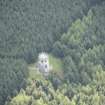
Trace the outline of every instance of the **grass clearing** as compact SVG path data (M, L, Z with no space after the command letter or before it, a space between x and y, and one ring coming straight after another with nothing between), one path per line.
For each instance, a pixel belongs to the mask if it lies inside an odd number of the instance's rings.
M44 78L42 74L39 72L35 66L35 63L32 63L34 64L30 64L28 67L29 71L29 78L32 79L38 79L39 80Z
M59 71L63 70L63 65L61 59L57 58L50 54L49 55L49 62L51 66L52 66L54 71Z

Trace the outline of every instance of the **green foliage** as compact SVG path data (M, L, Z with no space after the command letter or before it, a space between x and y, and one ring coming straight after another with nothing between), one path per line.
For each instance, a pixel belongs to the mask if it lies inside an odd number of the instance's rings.
M28 105L30 103L31 97L26 95L24 91L22 91L22 92L17 95L17 96L12 99L12 101L7 105Z
M81 18L89 9L90 6L91 8L91 1L87 2L87 0L75 0L77 1L69 0L65 0L67 1L61 0L56 0L52 1L46 0L39 0L41 1L35 0L18 0L12 1L14 0L9 0L7 1L0 1L0 56L3 57L12 57L23 58L28 62L34 62L36 59L37 54L42 51L44 51L51 52L53 44L53 43L61 37L62 33L66 31L69 26L74 21L78 18Z
M67 33L64 33L59 41L55 42L53 49L53 53L58 56L59 54L59 57L62 57L64 64L65 79L68 81L77 83L88 84L93 79L92 75L93 75L95 71L93 68L97 65L101 65L103 69L105 66L104 67L105 62L104 58L105 54L105 43L101 41L104 41L99 39L102 37L104 40L104 30L102 31L98 25L96 27L96 24L100 23L101 20L102 22L105 16L105 15L102 14L102 18L99 18L100 14L103 13L104 8L104 4L103 2L102 7L98 7L100 11L99 15L96 11L97 11L97 7L94 8L88 12L87 16L83 16L82 20L78 19L73 23L72 24ZM97 31L100 33L96 33L96 29L98 29ZM104 24L103 26L102 28L105 27ZM102 25L103 24L105 23L103 21ZM99 36L100 34L101 36Z
M25 61L21 60L5 59L0 59L0 96L1 94L0 99L0 104L2 105L9 96L11 96L16 95L17 91L21 89L21 88L25 86L25 79L28 75L27 63L26 65Z
M105 4L104 0L0 0L0 105L17 105L105 105L105 58ZM50 53L49 56L50 63L53 68L48 77L44 77L35 67L35 61L36 63L38 53L43 51Z

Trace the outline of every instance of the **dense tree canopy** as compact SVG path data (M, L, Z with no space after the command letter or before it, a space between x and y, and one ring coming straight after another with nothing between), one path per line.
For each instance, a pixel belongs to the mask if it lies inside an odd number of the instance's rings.
M0 105L105 105L105 58L105 0L0 0ZM43 51L50 53L50 59L56 56L56 59L52 60L53 69L49 75L45 77L40 73L37 75L35 64L37 60L38 53ZM34 70L30 70L29 66L34 65Z
M65 32L70 24L78 18L82 18L83 15L86 14L89 9L92 5L91 0L87 1L88 0L65 0L67 1L61 0L52 0L54 1L46 0L14 0L16 1L10 0L4 0L6 1L1 0L0 3L0 40L0 56L13 56L26 58L24 59L28 61L28 62L33 61L33 57L36 57L38 52L43 51L51 51L53 43L58 39L59 39L63 32Z
M23 87L24 87L26 83L25 84L25 79L28 75L27 66L25 62L21 60L5 59L0 59L0 104L2 105L2 102L3 104L5 100L11 96L12 96L16 95L19 90Z
M91 81L92 77L91 78L92 70L93 66L97 65L101 65L104 70L105 64L105 58L104 60L105 52L105 37L104 33L105 23L103 20L104 18L105 20L104 7L105 4L104 3L99 7L95 7L90 10L89 11L86 17L84 15L82 19L78 19L74 22L72 24L70 28L69 28L67 33L65 33L62 35L60 40L56 42L55 43L53 47L53 53L57 56L62 57L62 58L64 61L65 71L67 74L66 76L67 80L70 79L70 81L75 82L81 82L82 84L82 79L83 80L83 82L85 77L85 80L87 76L87 83ZM85 74L84 79L83 76ZM97 10L98 9L100 10ZM102 24L101 22L102 21Z

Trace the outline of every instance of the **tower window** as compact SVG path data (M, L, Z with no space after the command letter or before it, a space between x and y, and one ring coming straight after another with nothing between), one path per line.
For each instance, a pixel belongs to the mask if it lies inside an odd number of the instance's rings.
M45 65L45 68L47 68L47 65Z

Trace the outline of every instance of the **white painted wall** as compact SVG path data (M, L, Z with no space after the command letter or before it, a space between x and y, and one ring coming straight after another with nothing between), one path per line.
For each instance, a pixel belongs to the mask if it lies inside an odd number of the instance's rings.
M45 53L40 53L38 57L38 67L39 71L46 75L47 74L48 74L50 70L49 59L48 55Z

